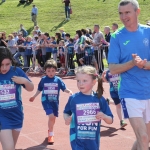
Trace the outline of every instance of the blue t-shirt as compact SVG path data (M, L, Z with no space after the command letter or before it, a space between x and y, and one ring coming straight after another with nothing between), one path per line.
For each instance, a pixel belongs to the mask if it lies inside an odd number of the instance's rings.
M109 64L123 64L127 62L132 60L132 54L136 54L140 56L143 59L147 59L147 61L150 61L150 27L143 25L138 24L138 28L137 31L133 32L128 31L125 27L123 27L111 35L111 39L110 44L108 59ZM147 70L141 69L136 66L120 74L119 96L121 98L133 98L137 99L142 100L150 99L150 70Z
M52 47L46 47L46 52L52 52ZM51 38L46 39L49 41L50 39Z
M68 54L74 54L74 45L71 43L67 45Z
M64 113L68 114L71 116L72 114L72 120L70 126L70 139L72 150L81 150L79 149L86 150L99 150L100 134L100 121L98 121L95 117L96 113L100 111L109 116L113 117L113 116L109 107L106 101L103 97L99 98L95 95L85 95L80 92L70 96L70 97L65 107Z
M92 61L93 55L94 50L93 47L85 47L84 52L85 50L85 55L82 59L84 60L84 64L87 65L91 65Z
M34 43L30 42L26 42L25 41L24 46L28 46L27 47L25 50L25 55L32 55L32 44Z
M64 83L59 77L55 76L52 78L47 77L49 76L44 76L39 83L38 88L39 91L42 91L42 94L41 99L43 107L45 110L50 109L57 111L58 111L59 102L59 98L60 88L63 92L66 88L66 87Z
M112 98L119 98L118 91L119 76L119 74L112 75L109 70L106 72L106 80L109 82L110 86L110 94Z
M24 72L20 68L16 67L17 68L11 67L9 71L5 74L0 74L0 119L1 129L13 129L22 128L23 120L22 102L21 93L21 86L25 87L23 86L25 85L16 84L18 83L13 82L11 78L14 76L24 77L30 81L29 79Z
M57 53L57 47L53 47L55 48L52 48L52 52L53 54ZM56 41L53 41L52 44L57 44Z

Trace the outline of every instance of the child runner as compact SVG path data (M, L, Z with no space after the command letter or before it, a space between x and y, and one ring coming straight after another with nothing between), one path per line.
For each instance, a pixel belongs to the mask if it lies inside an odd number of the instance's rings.
M106 101L102 95L103 93L102 80L97 74L97 72L95 68L91 66L84 66L76 69L75 74L76 72L77 86L80 92L73 95L69 98L68 102L65 107L64 114L65 124L68 125L70 124L70 137L72 150L99 150L100 132L100 128L101 120L104 120L107 124L111 124L113 121L113 116L109 107ZM95 94L92 89L96 83L98 79L98 86L97 91Z
M118 88L119 78L119 74L112 75L109 70L105 71L104 71L102 75L103 81L105 82L109 82L110 86L110 93L111 97L113 100L116 106L116 109L118 117L120 121L120 125L122 129L123 128L127 125L123 119L122 115L121 111L122 113L120 101L118 93Z
M23 116L22 105L21 90L21 86L22 86L28 91L33 91L34 86L26 75L20 68L11 66L13 62L13 60L11 52L6 48L0 47L0 142L2 146L3 150L15 150L15 146L17 142L23 123Z
M60 89L63 91L72 95L72 91L66 88L65 84L64 83L59 77L55 76L57 69L57 65L55 61L53 60L49 60L45 63L44 67L46 74L46 76L42 77L41 81L39 83L37 92L30 98L30 101L33 102L37 95L42 91L42 95L41 99L43 107L46 113L49 117L48 124L48 142L49 144L53 144L54 142L54 134L53 130L55 122L56 117L58 117L59 98Z

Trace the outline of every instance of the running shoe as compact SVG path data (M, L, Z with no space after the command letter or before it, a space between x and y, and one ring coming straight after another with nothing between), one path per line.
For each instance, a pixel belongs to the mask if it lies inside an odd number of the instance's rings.
M124 120L121 120L120 123L121 128L123 128L128 125L127 124Z
M48 136L48 144L53 144L54 142L54 136Z

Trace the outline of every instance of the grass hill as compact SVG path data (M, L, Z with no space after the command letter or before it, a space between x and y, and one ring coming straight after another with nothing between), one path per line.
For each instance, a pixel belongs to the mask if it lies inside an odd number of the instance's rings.
M74 35L76 30L79 29L88 27L93 29L93 25L98 23L101 27L102 32L104 27L104 26L108 25L111 26L113 22L114 22L118 23L121 27L121 23L119 20L118 13L117 9L119 0L108 0L102 1L104 0L71 0L72 7L73 11L73 13L71 16L71 20L69 21L64 21L65 16L64 11L64 4L62 4L61 0L34 0L33 4L37 6L39 11L38 16L38 24L43 32L49 32L51 36L52 35L57 31L59 27L64 26L66 31L66 32L71 33L72 37ZM31 19L30 13L31 15L32 4L28 5L21 5L19 4L19 0L6 0L6 2L2 3L1 1L0 6L0 31L5 31L8 33L10 33L19 29L19 25L22 23L27 30L28 30L30 34L33 29L33 23ZM138 0L140 5L141 11L141 13L139 19L140 23L141 23L145 24L149 19L150 21L150 1L148 0Z

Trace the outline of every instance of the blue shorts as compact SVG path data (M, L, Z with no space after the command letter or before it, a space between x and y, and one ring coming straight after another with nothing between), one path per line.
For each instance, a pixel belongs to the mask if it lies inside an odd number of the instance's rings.
M118 98L112 98L116 106L117 105L120 103L120 99Z
M47 109L45 110L46 114L47 115L54 114L54 116L58 117L58 111L56 111L52 109Z

